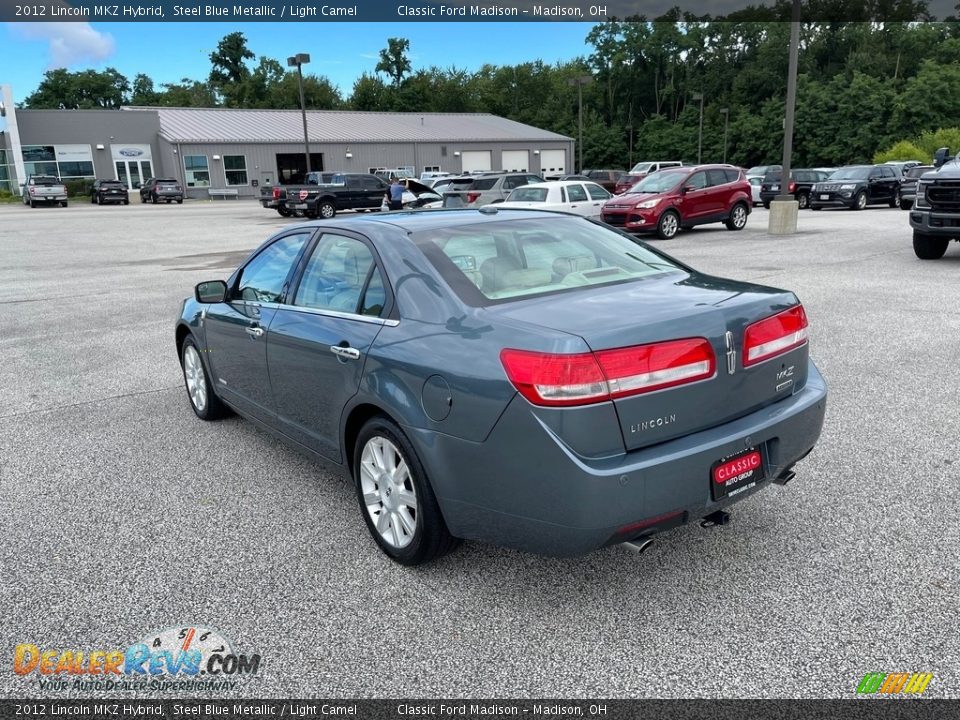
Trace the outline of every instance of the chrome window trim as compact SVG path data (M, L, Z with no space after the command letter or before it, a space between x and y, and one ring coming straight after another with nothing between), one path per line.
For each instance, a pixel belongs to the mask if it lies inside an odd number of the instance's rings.
M391 327L399 326L399 320L364 315L352 313L279 303L242 300L238 300L233 303L247 306L256 306L269 309L301 312L307 314L357 321Z

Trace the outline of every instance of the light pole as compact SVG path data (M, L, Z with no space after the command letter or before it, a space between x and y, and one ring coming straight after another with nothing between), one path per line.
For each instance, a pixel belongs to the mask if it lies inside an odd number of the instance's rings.
M297 55L288 57L287 61L288 67L297 67L301 111L303 125L306 166L307 173L311 172L311 167L309 145L306 113L303 84L302 65L310 62L310 55L305 53L298 53Z
M775 235L794 234L797 229L798 203L789 192L794 124L800 24L801 10L801 0L793 0L789 53L789 60L784 125L784 141L780 189L780 194L776 196L771 204L768 222L768 233Z
M582 75L568 81L568 84L577 86L578 92L579 124L579 139L578 144L579 160L577 172L582 172L583 168L583 114L582 91L582 87L593 82L593 75Z
M700 104L699 129L698 138L698 166L702 161L702 148L703 126L703 121L704 97L702 93L694 93L691 98L695 101L699 100Z
M723 163L726 164L727 158L727 139L729 116L729 108L721 108L720 113L725 117L724 124L723 155Z

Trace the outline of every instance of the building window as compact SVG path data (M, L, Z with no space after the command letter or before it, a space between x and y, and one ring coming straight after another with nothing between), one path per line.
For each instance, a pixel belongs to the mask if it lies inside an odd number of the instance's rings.
M77 162L59 162L59 176L62 178L72 178L95 177L93 162L83 161Z
M53 146L24 145L22 148L22 154L24 162L56 161L56 154Z
M437 165L435 166L425 166L424 168L424 172L441 172L441 166Z
M187 187L209 187L210 183L210 177L206 155L186 155L184 158L184 164L186 183Z
M24 170L27 176L32 175L46 175L59 177L58 167L56 162L26 162L24 165Z
M224 155L223 159L226 182L227 186L246 186L248 183L245 156L241 155Z

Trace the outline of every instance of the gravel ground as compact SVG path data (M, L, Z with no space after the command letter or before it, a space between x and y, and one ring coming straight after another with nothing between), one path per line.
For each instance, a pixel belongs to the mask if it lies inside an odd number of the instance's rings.
M616 547L575 559L547 559L470 543L430 567L409 570L389 562L367 536L351 486L237 417L209 425L192 416L171 339L180 301L199 280L226 276L248 250L288 221L249 202L224 202L166 206L93 207L76 204L64 210L0 206L0 354L0 572L0 697L95 696L95 692L41 690L36 679L13 674L13 647L121 649L162 627L217 627L241 653L261 655L259 672L228 691L197 693L226 697L684 697L845 698L867 671L933 672L928 697L960 697L960 643L956 631L960 592L960 505L956 363L960 346L960 318L954 310L960 285L960 246L932 264L914 259L905 212L889 210L801 212L799 234L781 239L766 234L767 212L757 209L741 234L712 225L655 244L705 272L789 288L801 296L812 323L812 354L831 387L822 441L787 487L772 487L736 505L732 524L712 531L690 526L663 534L643 556Z

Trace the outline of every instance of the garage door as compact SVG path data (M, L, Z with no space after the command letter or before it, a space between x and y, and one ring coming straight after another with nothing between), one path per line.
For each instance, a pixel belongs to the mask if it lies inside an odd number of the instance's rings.
M502 165L501 169L505 171L520 172L527 172L529 169L529 150L506 150L502 152Z
M566 159L565 150L561 149L559 150L542 150L540 155L541 163L541 175L552 174L566 174Z
M492 169L491 162L491 151L464 151L461 156L462 168L463 172L472 172L490 170Z

